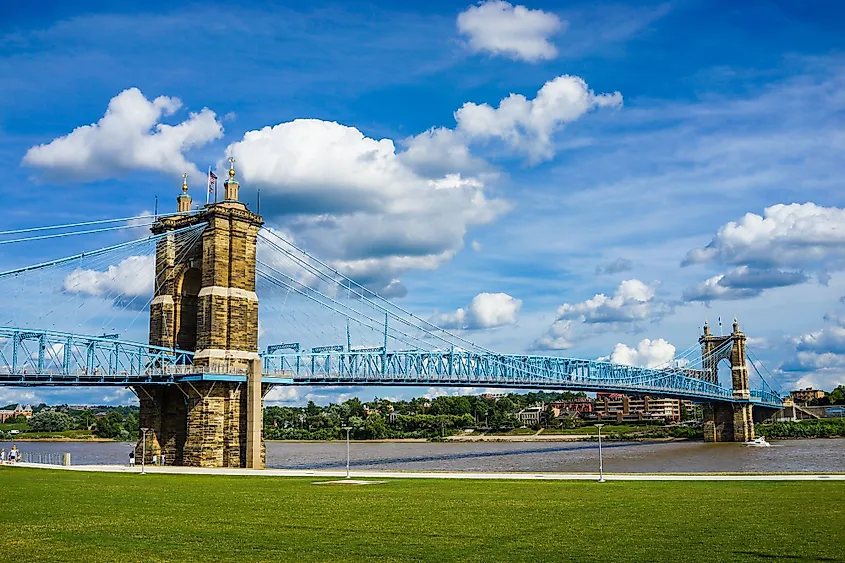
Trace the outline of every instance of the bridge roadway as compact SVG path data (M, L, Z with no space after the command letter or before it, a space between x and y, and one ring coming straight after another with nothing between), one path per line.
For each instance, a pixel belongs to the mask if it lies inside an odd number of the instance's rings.
M544 356L487 354L455 350L439 351L369 349L349 352L331 350L262 355L262 381L270 385L373 386L468 386L585 391L605 391L656 395L701 401L738 402L780 408L781 402L776 393L763 389L751 390L750 398L735 397L732 391L708 380L705 371L679 368L654 369L589 360ZM0 385L23 386L49 385L60 386L124 386L140 384L170 384L194 381L247 382L247 373L233 369L224 373L209 373L192 366L193 352L122 340L108 336L87 336L61 332L0 327Z

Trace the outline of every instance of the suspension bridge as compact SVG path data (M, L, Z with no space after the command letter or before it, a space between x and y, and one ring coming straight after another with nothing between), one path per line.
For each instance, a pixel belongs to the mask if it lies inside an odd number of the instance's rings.
M42 260L0 273L3 305L0 311L0 386L115 386L131 388L141 403L141 422L152 429L147 451L167 451L169 460L190 465L263 466L263 450L259 426L262 397L278 385L483 387L615 392L689 399L710 405L707 431L713 441L753 437L752 407L781 408L780 396L760 370L761 362L747 362L746 338L735 321L731 335L712 336L707 325L698 341L667 364L650 368L557 356L498 353L470 341L472 331L447 330L356 282L335 265L310 254L284 234L263 225L263 220L238 200L239 184L231 167L224 200L194 210L185 181L175 214L98 220L0 232L0 250L41 242L46 255L58 247L72 249L79 240L109 241L101 247ZM720 382L717 365L724 360L731 365L731 382ZM127 238L142 229L153 234Z

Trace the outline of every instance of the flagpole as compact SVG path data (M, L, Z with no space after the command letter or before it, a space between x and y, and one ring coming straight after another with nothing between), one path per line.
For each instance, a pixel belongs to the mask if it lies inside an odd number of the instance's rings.
M207 179L206 200L206 205L208 205L209 204L210 196L211 178L211 168L209 165L208 170Z

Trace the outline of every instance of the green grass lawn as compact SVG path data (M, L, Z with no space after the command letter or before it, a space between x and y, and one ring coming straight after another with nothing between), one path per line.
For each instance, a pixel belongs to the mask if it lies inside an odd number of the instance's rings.
M106 474L0 468L0 546L28 560L49 561L418 561L741 561L764 560L807 561L845 561L845 482L607 482L392 480L380 485L359 486L313 485L314 479L169 475Z

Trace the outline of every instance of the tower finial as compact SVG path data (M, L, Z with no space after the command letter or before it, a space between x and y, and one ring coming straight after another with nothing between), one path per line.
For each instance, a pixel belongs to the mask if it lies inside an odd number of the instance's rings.
M190 211L191 204L192 200L191 196L187 193L188 191L187 179L188 175L187 173L183 173L183 177L182 192L177 198L177 211L181 213Z
M230 168L228 172L228 179L224 182L225 194L225 201L229 202L233 202L238 200L239 183L235 177L235 170L234 168L235 158L231 156L228 159L230 164Z

